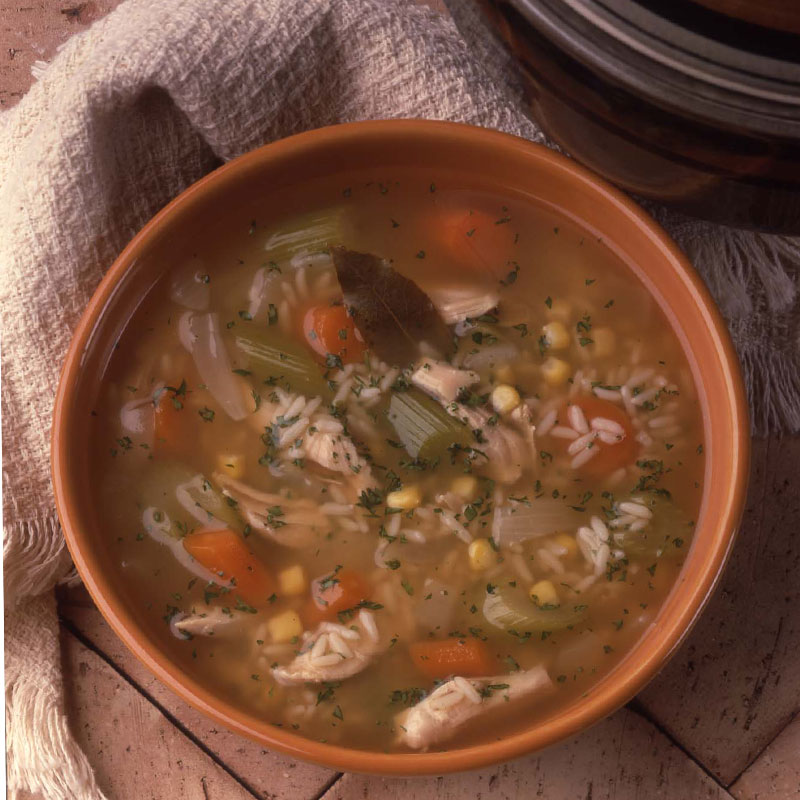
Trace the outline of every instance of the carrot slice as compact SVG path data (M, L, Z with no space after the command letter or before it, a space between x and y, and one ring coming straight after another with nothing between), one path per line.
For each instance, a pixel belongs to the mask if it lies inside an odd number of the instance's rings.
M303 323L303 334L314 352L323 358L330 354L338 355L344 363L353 363L362 359L365 349L365 343L353 320L343 305L328 305L310 307L305 315Z
M580 468L581 472L590 477L601 477L633 463L639 451L639 445L635 438L635 432L630 418L624 409L609 401L592 396L577 398L571 402L582 410L588 422L597 417L608 419L619 424L625 431L624 437L613 445L596 441L594 445L599 451ZM567 419L568 406L563 406L558 418L563 421ZM556 439L560 447L565 450L570 445L570 440Z
M465 209L443 209L436 217L442 240L455 259L471 272L483 272L495 280L504 279L511 269L507 263L512 254L514 232L506 222L506 218L486 211Z
M188 451L195 442L195 435L192 426L191 415L183 405L182 399L177 400L168 390L164 390L159 397L155 407L154 422L154 451L157 456L168 456L180 454Z
M306 611L310 621L320 621L326 619L334 619L339 612L352 608L368 598L369 586L362 576L354 571L350 570L337 569L332 573L315 579L311 585L311 600Z
M249 550L241 536L229 529L218 530L202 530L188 534L183 540L184 549L203 566L219 576L221 584L232 580L235 584L232 593L254 606L263 606L274 591L275 586L272 576L258 557Z
M493 667L491 657L485 643L478 639L452 639L422 641L410 644L409 651L412 660L419 670L431 679L440 679L453 675L468 677L478 677L492 674Z

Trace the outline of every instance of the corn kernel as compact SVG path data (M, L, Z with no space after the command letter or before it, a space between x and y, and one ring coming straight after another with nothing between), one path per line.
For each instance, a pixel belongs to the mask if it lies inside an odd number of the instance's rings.
M415 485L408 485L396 491L389 493L386 498L386 505L392 508L398 508L406 510L414 509L421 504L422 498L419 487Z
M497 383L506 383L510 384L514 383L515 377L513 368L507 364L501 364L494 369L494 378Z
M493 548L487 539L476 539L471 542L468 548L468 555L471 568L476 571L482 571L488 569L495 561Z
M219 471L228 476L235 479L239 479L243 477L244 473L244 456L233 454L219 454L217 457L217 463Z
M599 328L593 328L590 334L589 334L593 341L593 355L601 357L609 356L614 353L616 342L616 337L614 331L607 327L601 327Z
M559 605L559 596L552 582L548 580L541 580L534 584L530 589L529 593L531 600L539 606L555 606Z
M561 321L555 320L543 326L542 331L549 350L562 350L568 348L570 343L570 335L565 326Z
M290 596L296 596L304 593L308 584L303 566L298 564L284 569L278 575L279 590L281 595Z
M563 385L567 380L570 374L571 369L569 363L555 357L550 357L545 360L541 367L542 376L547 384L554 387Z
M520 395L514 387L507 384L500 384L494 388L491 394L491 402L494 409L501 414L507 414L514 410L521 402Z
M572 311L571 305L563 299L553 299L548 308L546 313L549 318L567 321L571 315Z
M471 475L464 475L454 478L451 484L451 491L457 495L462 499L466 501L470 501L476 497L478 490L478 483L476 478Z
M302 624L299 616L295 610L288 610L271 618L267 624L268 629L271 640L275 643L287 643L300 636L303 632Z
M566 551L563 557L570 559L574 558L577 554L578 548L575 537L567 533L558 533L554 539L555 543L561 547Z

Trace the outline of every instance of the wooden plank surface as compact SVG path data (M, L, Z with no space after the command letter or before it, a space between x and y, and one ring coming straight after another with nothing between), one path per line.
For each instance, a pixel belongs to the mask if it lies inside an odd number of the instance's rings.
M429 779L390 779L348 774L344 776L323 796L323 800L461 800L468 798L487 800L510 800L536 797L555 800L631 800L638 798L673 800L722 800L731 796L641 716L627 709L622 710L574 739L534 756L482 771Z
M638 698L642 708L725 784L729 785L780 732L800 708L800 555L800 436L753 442L751 480L745 519L722 583L689 638L669 665Z
M252 800L253 795L182 733L153 705L101 658L68 633L62 637L62 658L66 688L66 703L73 731L92 765L100 788L115 800L162 800L180 798L188 800Z
M772 798L800 798L800 717L798 715L748 768L731 787L730 792L738 800L772 800Z

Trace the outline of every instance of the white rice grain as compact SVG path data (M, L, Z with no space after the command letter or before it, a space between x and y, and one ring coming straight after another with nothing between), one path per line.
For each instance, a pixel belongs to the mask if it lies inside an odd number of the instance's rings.
M589 448L587 448L578 453L571 461L570 466L573 469L577 469L585 464L597 454L599 448L595 447Z
M624 502L619 503L618 509L625 514L629 514L639 518L650 519L652 516L652 511L644 505L636 502L624 501Z
M583 411L578 405L570 405L568 409L568 418L571 426L581 434L585 434L589 432L589 426Z
M608 540L609 536L609 532L605 523L597 516L591 516L590 525L592 529L597 535L600 540L604 542Z
M543 436L552 430L557 420L557 410L553 409L544 415L536 427L536 435Z
M559 559L551 552L544 548L539 548L536 552L536 556L542 564L556 574L563 574L565 570Z
M630 390L648 380L656 371L652 368L646 368L635 371L625 383L625 387Z
M599 576L605 571L609 556L610 556L610 547L606 544L602 544L598 550L594 562L594 571L595 575Z
M648 525L648 520L640 519L630 524L629 530L633 532L638 532L644 529Z
M317 410L322 403L322 399L320 396L316 396L307 402L305 406L302 411L303 415L310 418Z
M347 378L340 386L333 400L333 404L336 405L341 404L347 397L353 386L353 382L352 378Z
M612 390L601 387L594 387L593 391L596 396L601 399L613 402L619 402L622 398L621 392L618 390Z
M598 431L598 439L603 443L609 445L615 445L622 441L624 437L604 431Z
M326 433L340 433L344 430L343 425L339 421L329 417L324 417L314 421L314 426L319 432Z
M380 388L376 387L369 387L362 390L358 397L362 400L367 400L379 397L381 393Z
M564 426L553 426L550 431L552 437L573 440L578 438L579 436L578 432L573 428Z
M399 534L405 537L408 541L423 544L427 543L427 538L421 531L414 529L402 529Z
M591 444L598 435L594 430L590 432L586 433L573 441L569 444L567 451L569 455L574 455L581 452Z
M379 639L379 632L372 612L366 609L361 609L359 612L359 620L368 636L373 642L377 642Z
M605 431L620 437L625 436L625 429L616 421L603 417L593 417L590 423L592 430Z
M653 440L651 436L644 431L640 431L635 437L636 441L643 445L645 447L649 447L653 444Z
M633 405L639 407L650 401L656 397L661 390L657 387L653 387L633 396L632 401Z
M635 412L635 408L632 402L632 394L630 389L627 385L623 385L620 391L624 406L629 415L633 416Z
M399 514L393 514L391 519L386 527L387 533L391 536L397 536L402 522L401 518Z
M285 418L291 418L301 413L306 403L305 398L301 395L295 397L293 401L284 414Z
M305 266L301 266L296 272L295 282L299 296L303 298L308 297L309 291L307 276L307 271Z

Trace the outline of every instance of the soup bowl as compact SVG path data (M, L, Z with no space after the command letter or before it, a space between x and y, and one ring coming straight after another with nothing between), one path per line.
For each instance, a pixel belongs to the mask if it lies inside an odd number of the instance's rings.
M104 617L133 653L167 686L199 710L235 732L288 755L343 770L394 775L436 774L471 769L508 760L553 744L597 722L630 699L658 672L686 635L717 584L733 542L745 495L749 444L747 412L737 358L722 319L703 283L666 233L626 196L572 161L531 142L490 130L450 123L409 120L355 123L312 131L264 146L227 164L195 183L156 215L126 247L101 282L82 317L68 351L56 399L52 438L52 475L59 515L75 565ZM408 166L463 176L464 185L478 182L500 195L510 193L543 203L606 242L657 303L683 348L693 377L702 420L705 447L704 486L695 536L678 578L658 614L628 655L585 696L534 722L520 724L509 735L443 752L417 753L370 752L306 739L234 704L189 674L166 652L120 582L107 534L98 518L88 445L102 378L118 340L133 313L172 262L175 253L190 251L203 230L280 211L285 194L335 175L339 178L371 168L392 172Z

